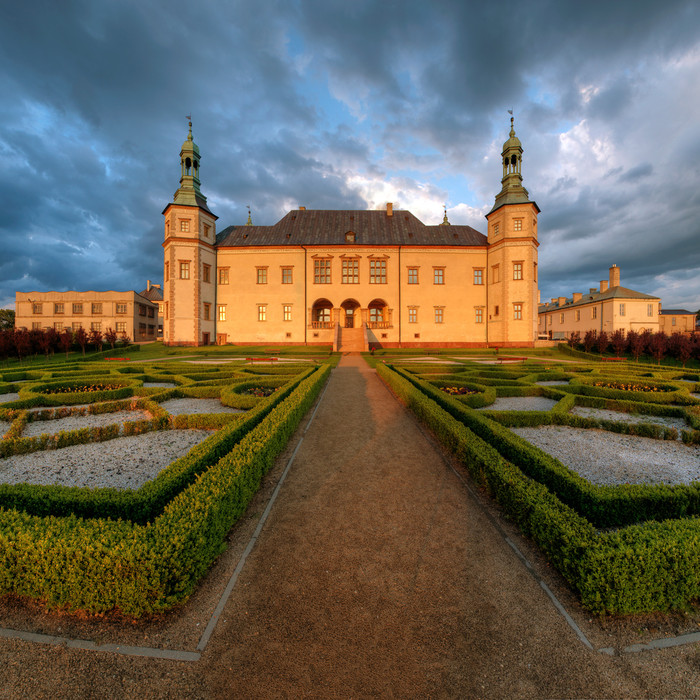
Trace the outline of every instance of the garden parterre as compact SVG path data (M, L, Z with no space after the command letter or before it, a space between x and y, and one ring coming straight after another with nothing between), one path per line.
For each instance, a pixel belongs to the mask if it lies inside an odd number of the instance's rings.
M681 439L688 446L700 445L700 401L691 395L700 387L700 377L692 372L629 364L609 366L587 364L558 366L530 362L516 367L486 368L464 362L461 366L437 369L405 360L395 366L377 366L380 375L400 397L467 466L477 481L488 488L506 512L540 547L580 595L584 605L594 612L636 612L681 608L700 596L700 482L683 485L640 484L613 486L596 486L562 463L512 432L511 427L570 426L663 440L678 439L678 429L654 420L670 417L682 422ZM492 410L498 397L546 397L556 402L551 409L538 411ZM571 412L576 405L644 417L642 422L580 416ZM444 389L461 385L478 392L460 396ZM561 386L537 384L561 380Z
M221 550L227 530L244 511L262 478L319 392L331 367L290 364L260 372L253 368L194 367L171 363L115 367L109 363L63 365L48 371L32 370L0 373L0 421L10 426L0 443L0 457L5 457L104 441L156 431L198 429L212 431L210 436L170 464L138 489L84 488L54 485L0 484L0 592L35 597L53 606L99 612L117 609L132 616L166 609L186 599ZM144 411L150 418L117 422L52 433L50 423L72 417L115 414L125 411ZM237 413L194 413L174 415L163 406L176 399L214 400ZM25 434L26 425L44 422L48 430L32 437ZM173 387L144 385L167 383Z

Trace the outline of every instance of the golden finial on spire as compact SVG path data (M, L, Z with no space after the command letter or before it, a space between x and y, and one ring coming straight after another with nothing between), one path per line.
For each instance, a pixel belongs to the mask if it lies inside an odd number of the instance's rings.
M247 204L248 215L248 219L246 223L246 226L250 226L252 225L251 210L250 206L248 205Z
M443 205L444 211L444 215L443 220L441 225L450 225L450 222L448 221L446 204Z

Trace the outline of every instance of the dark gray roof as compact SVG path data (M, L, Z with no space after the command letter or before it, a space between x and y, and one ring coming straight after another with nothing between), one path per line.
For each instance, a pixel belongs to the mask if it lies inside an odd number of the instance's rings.
M151 288L138 293L142 296L148 299L153 302L163 301L163 295L162 291L159 287L151 286Z
M394 210L390 217L385 210L370 211L350 210L293 210L273 226L261 226L247 225L227 227L217 234L216 243L219 247L328 245L346 244L346 234L352 231L355 235L354 245L468 246L487 246L487 237L469 226L461 225L445 225L427 226L406 210Z
M661 316L662 315L695 315L695 313L684 309L665 309L660 311Z
M566 308L570 308L611 299L645 299L659 301L661 298L632 290L619 286L615 286L603 292L599 292L584 294L579 301L574 302L572 298L566 298L565 302L561 305L556 301L548 304L540 303L538 309L539 313Z

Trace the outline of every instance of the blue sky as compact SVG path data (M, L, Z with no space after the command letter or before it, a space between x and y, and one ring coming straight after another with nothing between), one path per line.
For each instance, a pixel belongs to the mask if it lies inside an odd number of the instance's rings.
M439 223L446 203L450 220L485 231L485 216L501 186L500 149L508 133L510 108L524 149L523 182L540 208L540 287L543 300L596 286L614 262L621 268L623 286L660 296L666 308L700 309L700 6L695 2L618 1L610 3L420 1L248 0L225 2L64 0L59 2L29 0L4 7L0 35L0 202L0 306L13 306L15 291L82 289L144 289L146 279L162 280L162 211L179 185L179 148L187 133L186 115L192 113L194 137L200 148L202 188L222 227L246 222L248 204L257 224L272 224L291 208L378 208L390 201L428 223Z

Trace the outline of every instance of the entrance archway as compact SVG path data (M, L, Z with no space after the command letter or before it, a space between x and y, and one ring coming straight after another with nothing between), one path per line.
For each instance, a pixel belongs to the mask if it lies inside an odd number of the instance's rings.
M343 325L346 328L353 328L360 325L360 319L359 315L360 303L353 299L347 299L340 305L344 312Z
M369 320L368 327L373 329L390 327L389 311L386 302L381 299L375 299L368 304Z

